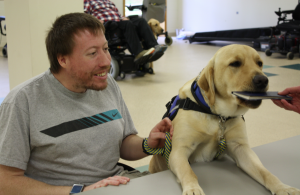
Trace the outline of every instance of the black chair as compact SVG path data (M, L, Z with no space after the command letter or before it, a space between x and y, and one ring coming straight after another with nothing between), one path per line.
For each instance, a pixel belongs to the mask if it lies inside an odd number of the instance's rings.
M125 51L128 47L127 48L127 43L121 31L118 27L117 23L113 21L109 21L104 24L105 28L105 36L108 42L109 51L112 57L111 64L110 74L116 79L119 75L123 80L125 77L126 73L134 73L139 76L143 76L147 73L153 73L153 72L152 68L149 68L149 63L143 63L137 64L134 62L135 56L131 54L125 53Z
M269 43L269 49L266 50L265 53L267 56L271 56L273 52L274 53L280 53L287 56L288 59L293 59L294 57L294 53L299 53L300 26L300 3L299 3L294 10L281 11L279 7L279 11L275 11L276 15L278 15L279 16L278 21L276 28L277 29L283 33L279 36L273 36ZM292 19L287 19L288 14L292 14Z
M125 169L123 170L132 171L137 170L132 167L122 163L118 162L117 165L121 166Z

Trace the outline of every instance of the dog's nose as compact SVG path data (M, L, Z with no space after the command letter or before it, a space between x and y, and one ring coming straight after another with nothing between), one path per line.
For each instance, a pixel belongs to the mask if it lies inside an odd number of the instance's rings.
M164 31L164 29L161 29L161 33L165 32Z
M268 78L266 76L262 75L256 75L253 80L253 83L256 89L265 89L267 87L268 83Z

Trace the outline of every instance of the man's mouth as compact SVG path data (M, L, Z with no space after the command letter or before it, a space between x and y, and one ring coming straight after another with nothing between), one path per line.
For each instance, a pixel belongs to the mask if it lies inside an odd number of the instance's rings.
M107 72L106 71L102 73L95 74L95 76L99 77L103 77L107 75Z

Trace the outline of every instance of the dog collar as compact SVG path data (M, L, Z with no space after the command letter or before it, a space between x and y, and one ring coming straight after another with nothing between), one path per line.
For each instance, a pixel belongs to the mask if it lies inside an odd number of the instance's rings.
M192 83L191 87L191 91L193 95L193 96L196 100L199 105L200 106L206 111L205 113L214 115L219 117L222 122L225 122L230 119L235 118L237 117L226 117L216 114L212 112L211 111L211 110L209 106L205 101L200 89L200 88L197 84L196 80Z
M166 108L167 106L167 111L162 118L169 117L171 121L172 120L174 119L179 109L188 110L193 110L195 111L213 115L218 116L222 126L228 120L236 117L225 117L211 112L210 108L203 98L200 88L197 84L195 80L191 86L191 92L195 98L196 102L193 101L189 98L181 99L180 100L179 95L173 97L172 100L167 103Z
M199 104L201 103L202 104L208 108L210 107L208 105L205 101L200 90L200 88L197 84L196 81L194 81L191 87L191 90L194 97Z

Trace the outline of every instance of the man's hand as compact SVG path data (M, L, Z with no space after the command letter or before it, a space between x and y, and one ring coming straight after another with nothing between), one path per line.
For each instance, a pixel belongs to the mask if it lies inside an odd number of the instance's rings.
M160 121L151 131L148 140L148 146L152 148L163 148L165 143L166 136L165 132L170 132L171 140L174 132L171 120L167 117Z
M289 101L283 100L285 99L277 100L276 99L272 100L274 104L275 104L280 107L285 109L288 110L294 111L300 114L300 86L297 87L294 87L288 88L283 91L278 93L280 95L288 95L292 97L293 99Z
M127 184L130 180L129 178L121 176L113 176L115 177L110 177L106 179L104 179L96 183L89 186L86 186L83 191L87 191L98 188L108 186L108 185L119 186L121 184Z

